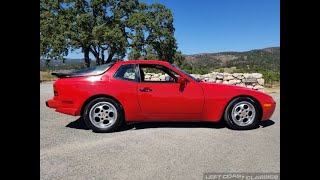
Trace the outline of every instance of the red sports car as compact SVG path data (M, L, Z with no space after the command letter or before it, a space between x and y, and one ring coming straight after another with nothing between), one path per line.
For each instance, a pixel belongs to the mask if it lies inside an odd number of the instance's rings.
M204 82L193 77L176 66L164 61L148 60L132 60L128 61L120 61L75 71L68 74L64 74L54 73L59 79L53 84L54 98L45 102L47 106L54 109L58 112L76 116L82 116L87 126L95 132L110 132L115 130L124 122L176 121L185 122L217 122L221 120L225 121L227 126L232 129L251 129L257 127L260 121L266 120L270 118L274 111L276 104L272 97L262 92L243 87L238 86ZM157 74L150 78L150 72L156 72ZM162 78L158 77L161 72Z

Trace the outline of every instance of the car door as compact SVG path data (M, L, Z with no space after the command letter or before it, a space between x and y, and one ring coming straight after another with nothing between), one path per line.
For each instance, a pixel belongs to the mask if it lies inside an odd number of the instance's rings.
M156 80L152 80L148 81L148 75L143 70L140 72L140 76L144 74L146 78L138 83L137 88L137 93L138 97L139 105L141 109L142 113L151 114L197 114L201 113L203 109L204 99L203 91L201 87L197 83L193 82L188 82L185 88L181 89L179 84L176 80L172 81ZM176 79L178 78L169 73L171 77L165 79ZM138 65L140 66L139 71L143 65ZM164 70L166 68L168 67L163 66ZM177 74L181 76L178 72Z

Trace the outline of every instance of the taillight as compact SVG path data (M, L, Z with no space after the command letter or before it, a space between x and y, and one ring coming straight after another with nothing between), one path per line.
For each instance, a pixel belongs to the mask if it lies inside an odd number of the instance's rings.
M58 92L55 86L53 86L54 96L58 96Z

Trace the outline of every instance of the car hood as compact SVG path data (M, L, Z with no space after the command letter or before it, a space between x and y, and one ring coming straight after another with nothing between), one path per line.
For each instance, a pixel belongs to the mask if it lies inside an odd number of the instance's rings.
M207 82L200 82L202 86L212 92L218 92L222 94L239 95L245 95L262 96L266 96L271 97L271 96L263 92L249 88L241 86L232 85L224 84L213 83Z

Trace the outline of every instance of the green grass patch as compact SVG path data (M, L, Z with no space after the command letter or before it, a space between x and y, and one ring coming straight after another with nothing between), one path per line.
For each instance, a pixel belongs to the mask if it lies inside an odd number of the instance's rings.
M40 71L40 82L49 81L53 81L57 79L55 76L51 75L52 71Z

